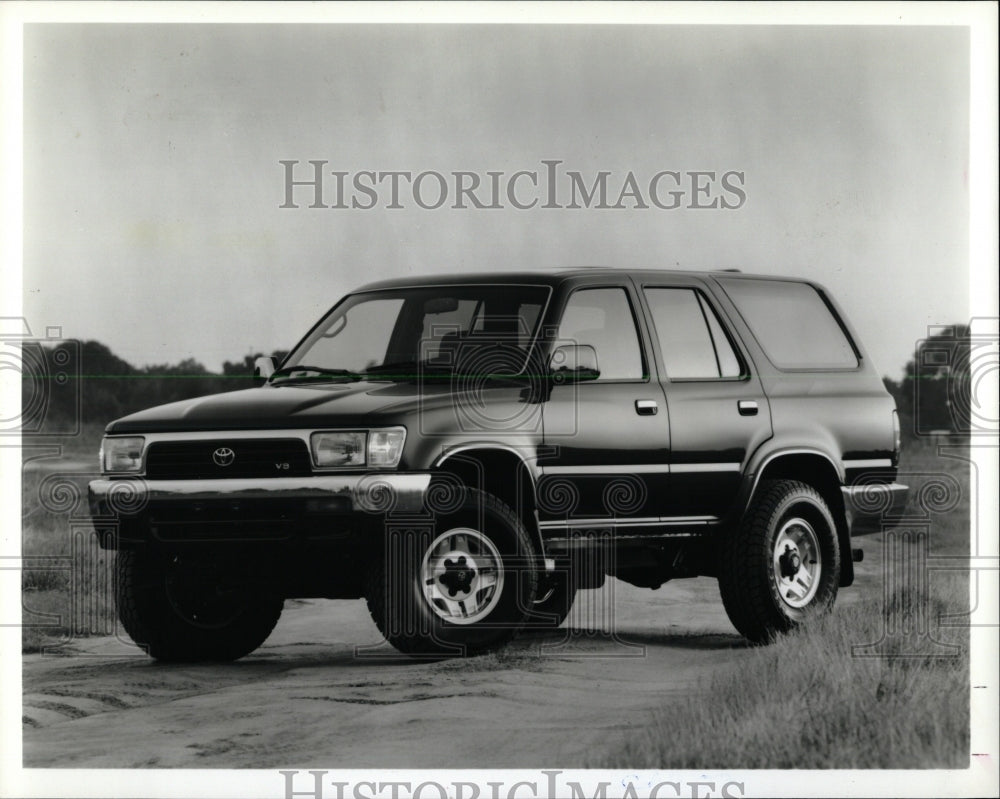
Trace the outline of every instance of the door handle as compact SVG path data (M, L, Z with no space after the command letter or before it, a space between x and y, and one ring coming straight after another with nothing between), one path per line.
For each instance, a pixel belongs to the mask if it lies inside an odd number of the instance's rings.
M654 400L635 400L635 409L637 414L642 415L648 415L650 416L658 414L658 403Z
M755 416L758 412L758 404L756 401L748 400L740 400L738 403L738 410L740 415L745 416Z

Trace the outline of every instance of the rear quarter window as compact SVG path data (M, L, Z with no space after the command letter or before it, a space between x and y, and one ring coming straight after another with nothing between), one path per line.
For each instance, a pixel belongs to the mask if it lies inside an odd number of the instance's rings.
M772 363L781 369L841 369L856 368L859 362L855 350L840 323L818 291L810 285L793 281L719 279L722 285Z

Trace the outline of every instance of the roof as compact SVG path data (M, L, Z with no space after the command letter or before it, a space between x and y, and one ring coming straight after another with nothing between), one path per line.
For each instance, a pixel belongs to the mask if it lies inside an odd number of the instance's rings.
M801 279L784 276L751 275L733 270L678 270L656 269L625 269L606 266L577 266L544 269L502 272L448 273L427 274L391 279L365 284L355 291L365 291L390 288L466 284L476 285L487 284L532 284L553 286L574 278L599 276L603 274L612 275L631 274L640 275L663 274L700 277L715 276L795 280Z

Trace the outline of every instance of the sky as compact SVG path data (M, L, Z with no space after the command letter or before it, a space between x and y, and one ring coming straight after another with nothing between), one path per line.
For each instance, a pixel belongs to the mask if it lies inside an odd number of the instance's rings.
M969 321L969 31L961 27L26 24L24 37L24 174L23 311L33 331L61 325L64 337L97 339L134 365L173 363L188 357L215 369L250 352L289 348L342 295L369 280L450 271L488 271L593 264L618 267L715 268L814 278L831 289L883 373L897 378L929 326ZM310 208L312 189L292 190L298 208L285 208L285 160L298 161L294 179L311 177L310 160L324 160L326 204L333 189L332 172L545 172L544 159L560 161L560 203L566 206L571 170L589 185L603 170L613 205L628 174L634 174L648 208L543 208L545 196L522 177L514 195L542 200L521 211L501 193L501 208L420 208L407 185L402 208L391 208L385 182L374 208ZM734 208L692 208L690 185L679 208L658 208L647 198L650 179L661 171L739 173L743 195L722 193ZM422 188L425 206L439 191L433 175Z

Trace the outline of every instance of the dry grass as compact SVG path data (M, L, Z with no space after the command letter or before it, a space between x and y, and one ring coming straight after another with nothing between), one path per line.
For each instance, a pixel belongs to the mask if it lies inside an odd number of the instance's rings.
M967 555L969 551L971 515L970 500L968 446L944 445L939 452L939 445L934 439L924 438L905 444L900 468L900 480L910 486L910 499L907 510L908 516L924 518L931 552L937 555ZM988 487L981 485L979 489L984 490Z
M598 763L605 767L697 769L728 768L807 769L838 768L966 768L969 755L969 682L967 636L956 630L937 636L956 645L952 651L917 636L886 637L881 603L869 600L832 613L817 623L770 646L756 649L736 667L715 674L698 692L655 712L650 726L637 731L622 749ZM956 578L929 597L910 594L899 599L909 608L924 607L932 619L967 607L966 582ZM862 657L855 646L880 643L867 651L881 656Z
M87 518L86 503L86 485L91 476L81 472L81 461L96 470L98 450L102 428L91 425L79 435L60 439L65 463L54 469L49 462L44 469L27 468L22 474L22 557L26 558L22 578L22 646L25 653L55 647L75 637L111 633L114 619L111 582L114 554L99 549Z
M863 576L850 591L863 591L863 600L840 604L831 614L767 647L755 648L737 666L714 673L693 695L651 711L651 725L636 730L623 748L593 763L602 767L703 769L720 768L812 769L829 768L967 768L969 761L969 663L968 628L942 626L941 617L969 612L968 575L958 571L932 571L926 585L884 584L884 574L904 575L903 568L889 569ZM923 515L929 556L963 556L969 552L969 465L960 459L940 456L934 443L919 440L906 448L900 474L912 488L911 516ZM913 562L917 538L890 552L895 566ZM866 540L866 550L877 549L878 537Z
M768 647L758 648L736 668L716 674L695 694L655 712L651 726L637 732L622 749L599 764L606 767L706 769L721 768L817 769L827 768L966 768L969 756L969 676L967 636L956 630L951 636L937 635L957 646L951 651L916 636L885 637L882 608L870 600L830 614L825 619ZM933 616L967 607L965 581L955 580L953 585L928 597L911 595L902 601L911 607L925 604ZM878 643L867 651L882 657L859 657L858 645Z

